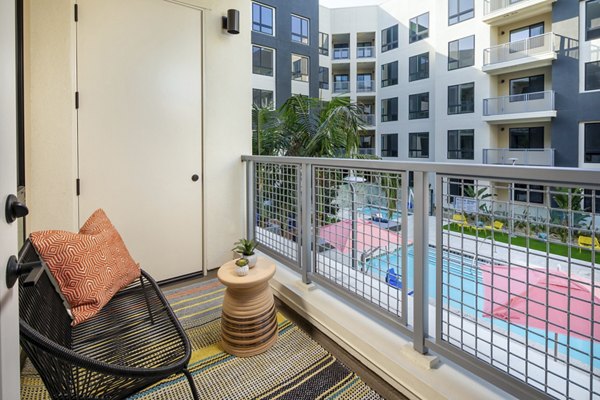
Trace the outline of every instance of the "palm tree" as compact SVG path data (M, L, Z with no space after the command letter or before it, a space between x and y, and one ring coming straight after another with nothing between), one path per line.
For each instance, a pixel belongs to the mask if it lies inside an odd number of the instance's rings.
M252 109L252 121L253 127L252 146L254 155L277 155L280 150L286 147L286 142L282 139L286 139L280 133L281 123L279 119L279 115L277 110L273 109L272 105L266 106L259 106L255 104Z

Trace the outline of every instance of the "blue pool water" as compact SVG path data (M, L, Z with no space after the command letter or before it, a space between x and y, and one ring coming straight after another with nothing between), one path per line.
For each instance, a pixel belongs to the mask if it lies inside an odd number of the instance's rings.
M483 312L485 301L485 291L481 271L475 267L472 258L444 252L443 272L442 276L444 305L455 312L492 323L495 328L502 329L521 336L522 343L537 343L539 348L546 346L546 332L540 329L514 324L510 324L502 320L484 317ZM401 271L401 250L390 254L371 259L367 263L367 271L373 271L373 275L384 279L389 268L394 268L399 280L407 288L409 295L414 289L414 250L412 246L407 251L407 278L402 280ZM570 357L589 366L592 350L590 341L571 336L558 335L557 339L558 352L564 356L567 352L567 340ZM430 247L428 261L428 290L430 299L435 299L436 281L436 250ZM600 343L593 343L594 367L600 368ZM554 332L549 332L547 345L552 356L555 346L555 336Z
M363 213L366 216L370 217L375 214L380 214L386 219L399 221L401 217L401 215L398 211L393 213L391 219L388 214L388 209L383 207L369 206L368 207L364 207L359 209L359 212Z

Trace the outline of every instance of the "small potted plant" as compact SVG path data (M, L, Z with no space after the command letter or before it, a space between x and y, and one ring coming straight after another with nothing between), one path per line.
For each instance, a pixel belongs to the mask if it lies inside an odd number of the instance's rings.
M254 251L256 247L256 243L253 240L241 239L234 244L236 246L231 250L239 254L244 258L248 260L249 269L255 266L257 261L257 257Z
M248 260L245 258L241 258L237 260L236 259L235 265L236 263L236 267L235 271L238 276L244 276L248 274L249 270Z

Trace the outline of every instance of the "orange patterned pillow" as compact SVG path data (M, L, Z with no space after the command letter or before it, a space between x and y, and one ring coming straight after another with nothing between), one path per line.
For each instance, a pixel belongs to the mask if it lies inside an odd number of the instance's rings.
M30 233L30 240L42 258L46 263L71 307L74 326L94 316L118 291L140 277L140 267L132 259L121 237L103 211L98 209L82 227L79 233L53 230Z

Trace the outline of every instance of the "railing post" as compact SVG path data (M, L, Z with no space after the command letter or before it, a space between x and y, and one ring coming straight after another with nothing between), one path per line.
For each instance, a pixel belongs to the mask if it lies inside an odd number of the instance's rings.
M306 284L310 284L310 273L312 270L312 246L313 246L311 233L312 233L311 225L312 217L312 192L311 188L312 178L312 167L310 164L302 162L301 179L301 191L298 196L301 196L301 238L302 254L300 262L302 277L302 281ZM314 250L316 255L317 248L316 250L317 243L314 243L315 248Z
M428 173L420 171L414 171L414 218L413 222L414 236L414 301L413 305L414 319L414 349L421 354L425 354L429 351L425 344L425 340L428 336L429 325L429 320L428 316L429 312L428 263L428 245L429 241L428 230L428 219L426 208L428 203L427 198L429 194L428 187Z
M255 234L256 214L254 210L254 191L256 187L255 184L255 165L254 161L246 161L246 201L247 211L246 209L247 217L246 236L248 240L254 240Z

